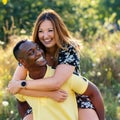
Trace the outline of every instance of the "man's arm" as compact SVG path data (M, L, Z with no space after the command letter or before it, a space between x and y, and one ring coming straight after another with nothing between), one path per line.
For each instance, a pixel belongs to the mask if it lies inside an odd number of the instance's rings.
M99 118L99 120L105 120L105 113L103 99L101 94L99 90L95 85L94 83L93 85L93 83L89 81L88 83L88 87L87 90L82 94L89 96L89 97L95 108L95 110Z
M21 80L26 79L27 73L27 69L24 68L24 66L17 66L17 67L13 75L12 79L13 81L16 80Z

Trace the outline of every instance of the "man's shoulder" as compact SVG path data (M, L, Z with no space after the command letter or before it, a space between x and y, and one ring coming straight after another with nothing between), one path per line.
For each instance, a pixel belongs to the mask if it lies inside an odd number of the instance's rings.
M54 74L55 68L54 70L51 66L47 65L47 70L45 75L44 78L50 77Z

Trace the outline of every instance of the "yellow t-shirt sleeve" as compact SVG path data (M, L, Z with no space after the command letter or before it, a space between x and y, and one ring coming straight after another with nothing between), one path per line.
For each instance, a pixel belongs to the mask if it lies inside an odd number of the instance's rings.
M79 94L83 94L86 90L88 86L88 81L83 79L83 77L82 76L72 75L71 84L71 89L75 92Z
M15 95L15 96L18 100L22 102L26 101L23 96L24 95L18 94Z

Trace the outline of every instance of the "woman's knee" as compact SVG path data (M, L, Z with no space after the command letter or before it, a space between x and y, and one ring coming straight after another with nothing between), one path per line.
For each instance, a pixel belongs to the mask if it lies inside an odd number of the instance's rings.
M99 120L99 119L95 110L93 109L81 109L81 107L78 111L78 120Z

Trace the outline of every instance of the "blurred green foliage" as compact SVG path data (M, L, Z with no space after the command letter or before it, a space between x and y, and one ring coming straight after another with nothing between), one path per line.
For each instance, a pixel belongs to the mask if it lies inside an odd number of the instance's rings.
M12 49L14 44L18 41L23 38L30 38L31 36L33 26L36 18L41 11L46 8L51 8L57 11L63 19L68 28L75 37L79 39L83 42L83 48L81 51L81 74L96 84L100 89L104 99L105 104L106 116L106 120L120 120L120 66L120 34L119 30L120 18L120 14L119 10L120 2L119 0L74 0L76 1L70 0L46 0L42 1L38 0L21 0L17 1L13 0L2 0L0 3L0 54L1 52L0 61L0 120L13 120L20 119L17 110L16 101L14 97L8 93L5 90L8 83L11 79L15 69L17 65L17 63L12 54Z
M80 61L81 67L81 74L87 78L91 81L95 83L101 91L104 98L105 105L106 111L106 120L120 120L120 79L120 41L119 36L120 38L120 32L111 33L107 32L106 35L98 40L94 40L92 43L84 42L83 43L83 49L81 52L81 63ZM105 31L105 29L102 29L102 31Z
M80 61L81 69L81 74L88 79L96 84L100 90L102 94L104 100L106 113L106 120L120 120L120 93L120 67L120 41L119 36L120 38L120 32L116 32L112 34L108 32L107 36L103 38L98 40L99 41L94 40L94 42L88 43L81 39L83 46L81 50L81 63ZM0 112L0 116L3 116L2 119L0 117L0 120L3 120L8 119L12 120L19 119L19 116L17 110L17 105L14 97L8 93L7 93L5 89L10 79L11 81L12 76L17 64L17 62L13 56L12 53L12 49L14 44L21 39L25 38L29 38L29 36L12 36L11 39L15 42L11 42L7 45L5 50L1 48L0 51L1 55L0 60L1 67L0 65L0 105L1 107Z
M31 35L32 30L34 22L38 15L42 10L47 8L51 8L57 11L63 19L67 26L71 32L78 35L78 37L82 37L84 40L88 41L92 40L92 36L100 29L101 25L106 25L104 26L108 28L106 29L116 29L113 27L115 27L119 28L120 20L119 21L120 15L119 8L120 4L120 0L84 0L86 1L78 0L74 0L76 1L70 0L60 0L62 1L54 0L46 0L42 1L38 0L21 0L17 1L13 0L8 0L6 4L3 4L3 2L0 2L0 12L1 10L0 19L0 43L6 45L9 41L9 36L13 34L18 34L18 35L22 34L26 34ZM111 23L113 28L109 28L109 25L111 25ZM7 0L3 0L1 1L5 1Z

